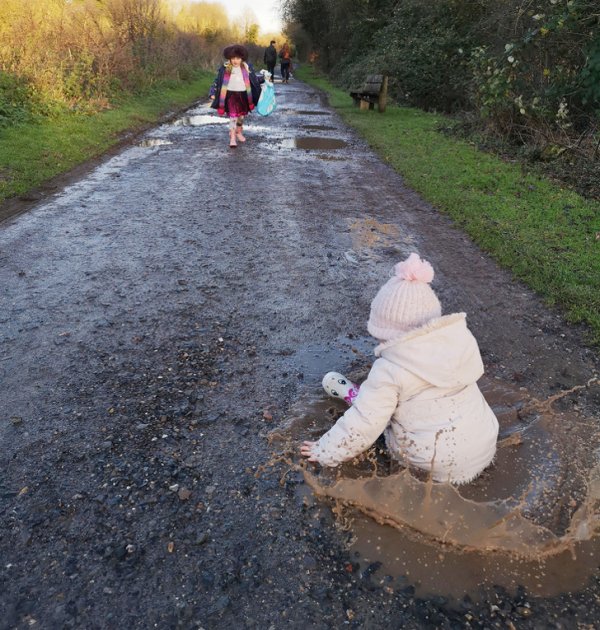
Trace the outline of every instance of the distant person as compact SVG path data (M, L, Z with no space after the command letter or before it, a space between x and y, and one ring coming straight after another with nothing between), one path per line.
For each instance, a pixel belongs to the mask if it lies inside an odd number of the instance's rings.
M292 57L290 48L287 42L286 42L280 51L279 56L281 64L281 74L283 83L289 83L290 74L291 66L291 59Z
M271 40L269 47L266 48L264 52L264 62L266 66L268 71L271 75L271 80L274 81L274 76L275 68L277 60L277 52L275 46L275 40Z
M372 302L367 328L371 335L382 342L375 350L376 359L367 378L359 388L338 372L327 373L322 384L330 395L346 400L352 406L318 442L304 441L300 453L309 460L327 466L334 466L351 459L368 449L383 432L391 456L406 465L429 473L434 481L460 484L469 482L481 473L495 458L499 422L476 384L484 370L477 342L467 327L465 312L442 316L440 302L430 286L434 273L430 264L414 253L394 268L394 274L379 291Z
M237 145L237 141L242 142L246 141L243 131L243 125L246 117L254 108L260 96L261 91L260 83L264 82L264 78L255 74L253 67L247 62L248 52L244 46L236 44L224 48L223 55L227 61L219 69L209 92L209 96L212 102L211 107L217 110L220 116L229 116L229 146L234 149Z

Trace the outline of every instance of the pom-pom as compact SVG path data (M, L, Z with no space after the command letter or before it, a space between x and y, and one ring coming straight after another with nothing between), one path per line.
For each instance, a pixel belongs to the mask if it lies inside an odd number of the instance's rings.
M413 252L406 260L396 264L394 268L395 276L402 280L414 282L418 282L431 283L434 276L434 271L430 263L421 259L419 255Z
M223 108L218 108L217 113L218 111L218 115L223 116L224 116L225 112L225 109Z

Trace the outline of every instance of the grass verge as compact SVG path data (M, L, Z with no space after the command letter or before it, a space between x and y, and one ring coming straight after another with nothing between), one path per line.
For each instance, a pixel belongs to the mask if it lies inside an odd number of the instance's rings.
M20 124L0 129L0 201L22 194L59 174L67 171L76 165L99 155L120 141L122 134L125 130L136 130L158 120L160 116L171 109L182 107L191 103L200 96L206 95L213 77L207 73L200 73L190 82L159 86L147 93L126 98L116 103L112 109L93 114L66 112L38 122Z
M484 250L542 296L548 304L560 306L569 321L590 325L592 343L600 344L600 203L589 200L546 179L525 173L520 166L480 151L466 141L450 137L437 130L445 117L415 109L391 106L383 115L375 111L361 111L353 106L352 99L309 66L304 66L297 77L326 92L332 105L347 123L357 129L374 149L401 174L408 185L441 211L449 215Z

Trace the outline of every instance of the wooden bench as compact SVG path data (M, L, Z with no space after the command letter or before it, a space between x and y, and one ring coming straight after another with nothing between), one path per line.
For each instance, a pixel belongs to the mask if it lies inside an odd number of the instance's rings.
M370 109L374 109L376 102L380 113L385 112L387 101L387 95L388 77L385 75L368 75L363 86L360 90L350 92L350 95L353 99L355 105L365 110Z

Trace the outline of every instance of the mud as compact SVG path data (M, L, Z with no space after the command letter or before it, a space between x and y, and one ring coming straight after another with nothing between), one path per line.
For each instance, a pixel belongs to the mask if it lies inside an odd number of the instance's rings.
M590 579L600 560L599 520L600 494L599 432L596 420L553 411L552 404L559 396L543 402L532 399L524 389L483 378L480 386L500 422L499 450L494 462L476 481L458 487L430 482L420 471L399 470L399 465L386 458L384 447L379 444L357 460L333 470L304 465L295 455L302 439L316 439L344 412L345 406L317 391L306 401L299 401L286 424L272 433L272 442L280 442L317 496L333 499L344 527L353 535L349 548L357 553L365 567L376 561L380 574L394 577L402 587L410 580L419 596L485 597L482 586L499 585L514 592L520 584L541 597L583 588ZM467 576L471 579L451 580L452 575ZM600 387L595 379L588 387ZM371 518L358 517L357 510Z
M409 627L583 627L597 624L598 573L583 580L537 591L516 571L512 593L492 584L478 601L462 600L454 607L442 597L417 596L421 574L387 575L362 546L360 563L348 545L351 534L339 526L326 502L314 501L303 477L282 463L267 468L276 448L266 438L317 391L322 374L333 367L365 377L372 359L365 329L369 303L397 259L416 249L436 267L435 287L446 311L465 310L480 346L491 381L524 388L530 400L542 400L586 382L598 373L598 355L585 346L585 330L568 325L473 245L463 233L404 186L402 181L324 106L318 93L300 84L278 85L279 111L265 119L249 116L246 145L231 152L223 124L165 124L150 131L145 139L165 139L173 144L125 148L24 213L0 224L0 281L2 288L0 363L0 628L130 628ZM303 128L319 115L348 146L333 152L345 160L320 160L324 152L277 148L282 140L313 135ZM553 409L567 419L565 440L598 415L598 389L585 387L555 401ZM532 523L562 537L573 517L568 504L556 524L547 522L543 496L534 507L541 520ZM448 561L436 568L455 583L463 579ZM211 115L200 105L184 115L190 117ZM471 562L472 580L483 579L477 564ZM581 470L589 470L585 444Z

